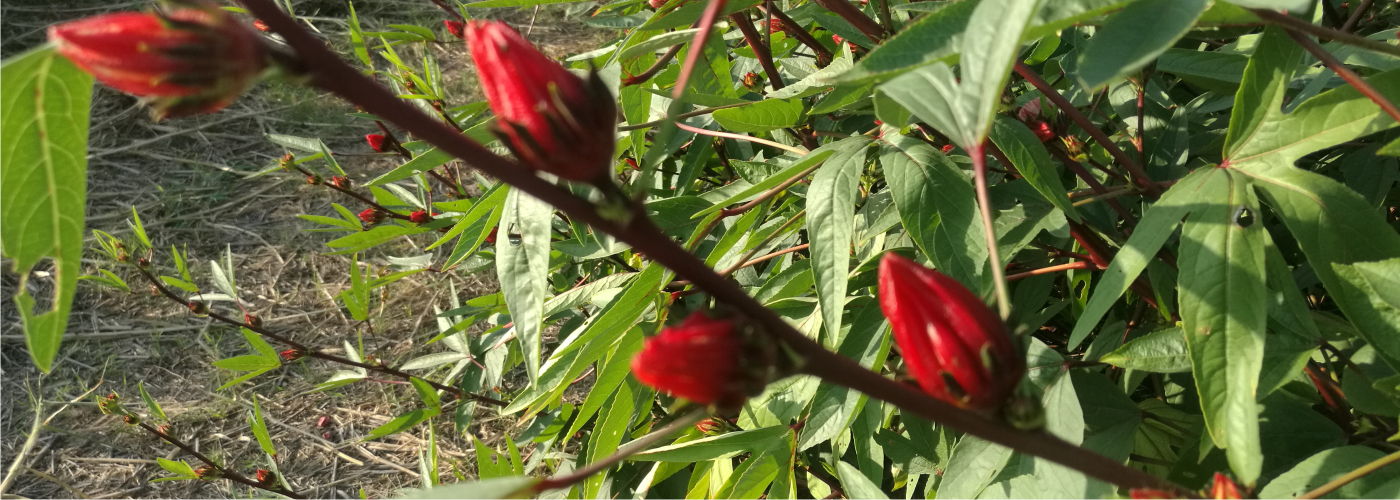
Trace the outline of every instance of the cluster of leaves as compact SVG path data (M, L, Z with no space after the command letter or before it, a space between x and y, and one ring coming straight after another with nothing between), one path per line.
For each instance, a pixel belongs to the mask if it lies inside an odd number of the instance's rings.
M1396 231L1400 144L1379 101L1400 99L1400 57L1331 41L1320 46L1375 88L1362 92L1249 7L1291 8L1302 20L1325 23L1324 10L1297 1L1089 0L918 2L879 0L859 7L888 32L879 41L816 2L729 0L704 47L691 48L706 2L621 0L571 9L585 23L618 33L601 48L565 59L580 71L595 67L617 95L625 127L618 136L616 182L645 202L649 218L694 254L821 344L891 378L904 372L875 295L876 263L886 251L915 257L991 299L1003 268L1011 273L1008 322L1026 342L1030 386L1046 410L1047 433L1189 488L1201 488L1214 471L1227 471L1263 497L1292 497L1381 457L1400 413L1400 237ZM351 265L352 288L337 297L356 320L373 321L372 290L422 270L497 273L501 292L460 302L454 289L426 353L402 365L425 403L367 435L366 440L409 430L444 411L430 379L472 393L493 392L512 369L525 372L529 384L507 393L501 415L525 415L523 430L495 452L474 438L480 480L424 492L432 497L508 495L530 488L546 470L557 475L600 461L673 416L676 401L628 377L630 358L661 327L715 302L623 243L554 212L552 206L486 177L460 178L482 194L446 202L425 174L455 159L425 143L406 141L407 161L362 186L376 204L403 215L426 209L436 220L422 224L395 217L367 227L351 208L335 205L339 217L302 215L322 231L350 233L328 242L334 253L357 254L403 237L421 240L423 253L386 258L400 272L372 279ZM710 437L696 429L547 496L811 497L1103 497L1116 490L1076 470L937 425L828 380L801 375L774 382L731 418L732 432ZM454 103L428 44L448 38L419 26L393 25L376 32L352 13L349 40L363 69L481 143L491 143L486 103ZM12 129L13 106L5 119L5 253L26 271L41 254L76 266L72 234L12 223L13 156L59 145L39 130ZM64 61L39 53L4 66L4 96L84 82L58 72ZM217 294L201 293L178 250L171 249L178 275L159 278L199 300L238 300L230 261L210 264ZM735 21L769 31L758 5L780 10L835 56L826 62L792 30L762 37L767 50L754 50ZM274 136L304 168L346 175L320 139ZM218 367L251 372L226 387L283 364L257 332L243 330L256 354L218 361ZM1379 4L1357 30L1373 40L1394 41L1400 8ZM1400 471L1381 470L1347 486L1344 495L1397 496ZM58 340L22 300L37 361L51 360ZM987 161L991 226L983 225L972 170ZM436 438L429 424L430 450L423 455L424 487L437 487ZM564 402L565 390L590 372L597 376L581 403ZM326 390L366 379L364 368L341 371L319 386ZM454 412L458 431L465 431L479 405L463 401ZM680 95L672 92L691 53L701 55ZM540 0L488 0L469 7L528 7ZM114 237L97 238L115 260L129 259ZM39 166L53 173L73 165L47 155ZM659 63L665 66L638 85L621 84ZM50 188L32 207L74 195ZM768 87L741 85L750 73L766 75ZM115 273L92 278L129 290ZM364 352L346 341L347 356L361 364ZM673 45L684 45L677 60L658 59ZM151 252L137 218L138 252Z

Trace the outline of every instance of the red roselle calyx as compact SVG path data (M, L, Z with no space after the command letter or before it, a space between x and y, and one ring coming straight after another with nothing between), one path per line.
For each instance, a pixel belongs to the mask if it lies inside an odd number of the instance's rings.
M344 176L334 176L329 179L329 184L337 188L344 189L350 189L352 186L351 180Z
M368 208L358 214L358 217L366 224L374 224L383 220L385 216L374 208Z
M425 210L420 209L412 212L409 217L410 222L417 224L424 224L432 221L433 217Z
M47 33L59 53L109 87L143 98L152 106L156 119L214 112L225 107L255 83L268 64L268 53L261 38L230 13L202 0L172 0L164 2L168 7L155 12L121 12L91 17L51 26Z
M710 317L704 312L695 312L677 325L664 328L657 336L646 339L643 349L631 360L632 373L641 383L705 406L716 406L721 410L738 409L750 395L760 393L769 378L774 359L771 344L749 343L751 337L742 332L734 320Z
M193 469L196 478L207 480L222 477L221 473L217 468L207 465Z
M728 425L718 417L711 417L697 422L694 427L699 431L708 436L715 436L723 434L728 430Z
M950 144L942 146L941 151L942 153L947 154L951 152L954 148L953 144Z
M1217 471L1214 475L1208 497L1214 499L1238 499L1242 498L1235 483L1230 478Z
M1031 127L1036 136L1043 142L1049 141L1056 136L1053 130L1048 123L1039 120L1032 122Z
M573 181L609 183L615 142L617 103L596 72L591 72L587 79L581 78L541 52L512 27L497 21L469 21L466 28L467 45L478 72L484 92L497 120L493 131L524 165Z
M465 23L460 21L444 20L443 22L448 32L453 36L459 39L465 39Z
M267 469L257 469L255 473L256 480L260 485L269 486L275 482L275 477L271 471Z
M386 136L379 134L367 134L365 137L367 143L375 152L386 152Z
M253 26L258 30L264 32L269 32L269 27L262 20L258 19L253 21Z
M1019 383L1026 370L1024 360L999 317L979 297L955 280L894 253L887 253L882 259L879 270L879 299L883 312L889 320L909 371L926 393L962 408L981 410L995 409L1005 401Z
M493 227L490 232L486 238L486 242L490 244L495 244L497 236L498 231L498 227Z
M771 19L769 22L769 34L775 34L781 32L785 30L785 26L780 19Z
M292 362L302 358L306 355L306 351L298 348L293 348L279 352L280 356L287 362Z

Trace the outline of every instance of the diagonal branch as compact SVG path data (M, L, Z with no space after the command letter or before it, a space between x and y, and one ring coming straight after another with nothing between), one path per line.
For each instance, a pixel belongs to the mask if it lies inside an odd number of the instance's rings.
M1318 44L1303 34L1295 30L1285 28L1285 32L1297 43L1332 70L1345 81L1375 103L1393 119L1400 123L1400 109L1366 81Z

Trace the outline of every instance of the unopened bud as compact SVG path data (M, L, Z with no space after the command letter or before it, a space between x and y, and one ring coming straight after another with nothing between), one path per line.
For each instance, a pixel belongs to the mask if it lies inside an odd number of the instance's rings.
M244 313L244 323L252 327L256 328L260 328L262 325L262 320L257 316L250 313Z
M209 308L206 303L197 301L189 301L188 306L191 313L199 317L207 316L209 312Z
M265 32L269 32L269 28L262 19L258 19L253 22L253 26L260 31Z
M464 22L449 20L444 20L443 22L448 32L457 39L465 39L465 24Z
M775 356L770 344L749 343L746 333L734 319L712 318L704 311L693 313L678 325L665 328L656 336L646 339L642 349L631 361L632 374L643 384L705 406L715 406L722 410L738 409L749 396L760 393L770 378Z
M195 477L206 480L215 479L222 477L222 473L216 468L211 466L206 465L194 469Z
M372 225L381 221L384 217L384 215L373 208L368 208L358 214L358 216L364 223Z
M335 187L342 189L350 189L352 186L351 180L344 176L334 176L329 179L329 184Z
M947 154L951 152L954 148L953 144L950 144L942 146L941 151L942 153Z
M141 423L141 419L138 415L129 413L123 416L123 420L126 424L131 425L137 425Z
M433 221L433 217L425 210L420 209L412 212L409 217L410 222L417 224L424 224Z
M728 430L728 426L726 422L717 417L712 417L696 423L695 428L707 436L715 436L723 434Z
M323 180L321 176L314 174L307 176L307 185L319 185L323 183Z
M287 153L279 159L278 164L279 168L283 170L290 170L295 160L295 156L291 153Z
M386 148L386 136L379 134L367 134L365 138L370 147L377 152L385 152Z
M150 260L146 257L142 257L137 259L136 264L140 269L145 269L149 268L150 264Z
M280 356L287 362L292 362L302 358L306 355L306 351L299 348L293 348L279 352Z
M270 486L275 483L276 479L275 475L269 469L256 469L255 476L258 483L263 486Z

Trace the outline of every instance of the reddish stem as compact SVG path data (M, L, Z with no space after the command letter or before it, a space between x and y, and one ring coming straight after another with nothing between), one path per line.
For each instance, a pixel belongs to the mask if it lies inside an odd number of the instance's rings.
M729 16L730 20L739 28L764 70L774 91L782 89L785 85L781 76L772 58L771 49L762 42L747 15L743 13L734 13Z
M878 43L885 37L885 29L850 2L846 0L813 0L818 4L841 17L867 36L872 40Z
M1375 103L1395 121L1400 123L1400 109L1371 85L1316 43L1305 35L1294 30L1285 28L1285 32L1302 47L1318 59L1359 92Z

